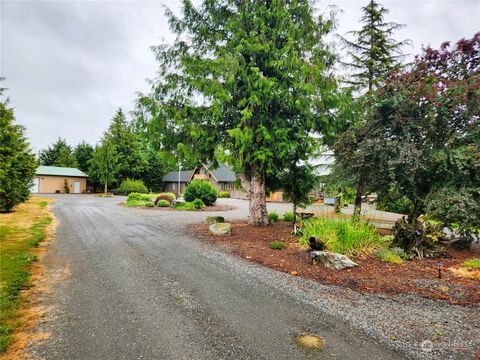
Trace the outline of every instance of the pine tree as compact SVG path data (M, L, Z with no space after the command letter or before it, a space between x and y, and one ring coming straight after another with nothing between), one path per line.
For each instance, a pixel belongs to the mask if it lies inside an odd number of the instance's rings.
M350 59L350 62L342 62L344 66L352 71L347 82L351 84L355 89L360 90L366 89L370 92L376 88L393 70L401 67L401 62L404 58L402 52L402 48L411 42L409 40L397 41L393 37L395 31L400 29L406 25L390 22L386 22L384 18L390 11L374 0L370 0L368 4L362 8L362 15L361 20L363 27L357 31L352 31L346 34L354 38L350 40L342 36L341 40L347 51L347 55ZM354 203L354 218L358 218L361 213L361 209L362 199L366 186L368 174L364 172L360 172L357 176L358 180L357 187L357 191Z
M0 102L0 171L0 212L6 212L11 211L14 207L28 199L30 195L30 190L37 166L34 154L32 154L24 134L24 127L14 123L15 119L13 109L8 107L8 98ZM0 96L3 96L4 90L0 88Z
M91 145L83 141L82 143L78 144L75 148L73 152L74 157L75 157L78 164L78 168L82 171L86 173L88 173L89 167L89 162L92 157L93 157L94 149Z
M53 144L46 149L41 150L39 157L40 164L47 166L72 167L78 167L77 161L74 155L73 156L72 148L67 144L65 139L58 138L58 140Z
M117 183L121 183L121 181L128 178L133 179L139 179L141 176L147 164L146 154L142 151L142 147L138 137L133 131L121 108L119 108L112 120L110 125L104 136L104 141L109 141L114 145L117 156L117 169L116 173Z

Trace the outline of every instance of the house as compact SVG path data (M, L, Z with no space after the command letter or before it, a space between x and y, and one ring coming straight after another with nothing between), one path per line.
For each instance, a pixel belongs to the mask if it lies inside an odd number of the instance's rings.
M86 181L88 176L80 170L75 168L48 166L39 166L36 171L36 176L33 181L33 185L31 189L31 193L84 193L86 190Z
M166 174L163 179L165 186L165 191L177 194L182 193L189 181L194 180L206 180L212 183L218 191L229 191L234 190L235 186L234 185L237 179L236 175L233 170L224 164L219 164L215 169L212 165L198 164L193 170L173 171Z

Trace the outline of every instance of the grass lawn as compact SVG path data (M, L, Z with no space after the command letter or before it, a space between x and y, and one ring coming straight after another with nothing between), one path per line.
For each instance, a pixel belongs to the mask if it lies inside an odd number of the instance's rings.
M10 343L12 332L22 326L19 309L22 302L21 291L30 287L29 279L31 274L30 270L32 263L36 261L35 248L47 237L47 226L54 220L47 206L52 200L44 198L32 197L29 201L18 206L14 212L0 215L0 352L4 352Z

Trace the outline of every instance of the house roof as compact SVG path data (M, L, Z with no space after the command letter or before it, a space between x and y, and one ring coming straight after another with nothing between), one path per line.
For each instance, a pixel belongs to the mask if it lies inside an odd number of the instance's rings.
M237 178L235 173L231 168L224 164L219 164L217 168L212 168L211 164L210 164L206 166L207 168L217 181L222 182L232 182L236 181Z
M177 171L173 171L166 174L163 179L164 182L178 182L179 178L179 172ZM185 171L180 171L180 182L189 182L192 174L194 170L183 170Z
M64 176L73 177L88 177L88 175L76 168L63 167L49 166L39 166L36 171L36 175Z

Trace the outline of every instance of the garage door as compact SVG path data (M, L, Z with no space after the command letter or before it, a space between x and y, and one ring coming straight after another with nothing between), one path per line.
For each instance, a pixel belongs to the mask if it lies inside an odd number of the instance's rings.
M38 193L39 191L39 178L34 178L33 180L33 184L31 188L31 192L34 193Z

